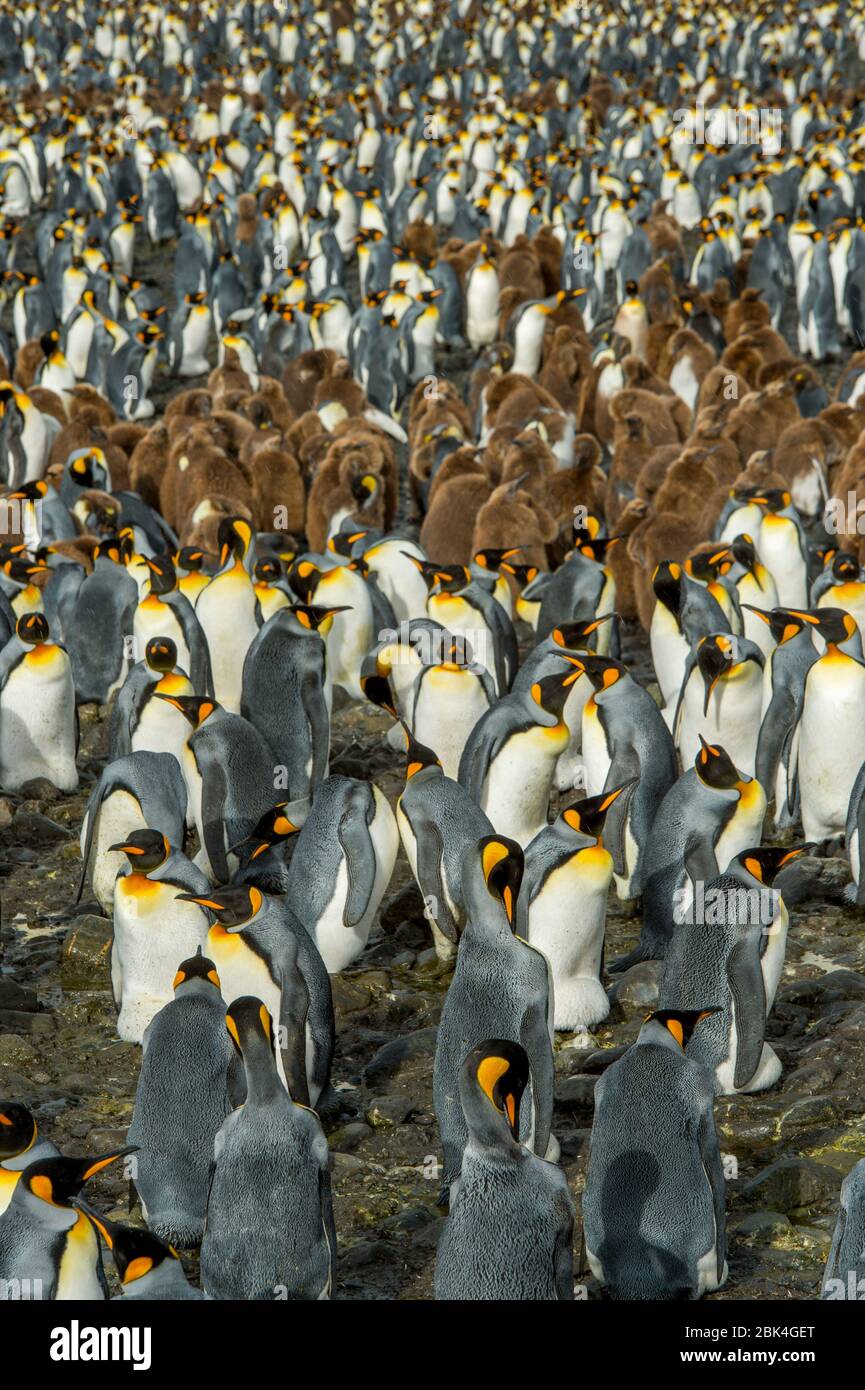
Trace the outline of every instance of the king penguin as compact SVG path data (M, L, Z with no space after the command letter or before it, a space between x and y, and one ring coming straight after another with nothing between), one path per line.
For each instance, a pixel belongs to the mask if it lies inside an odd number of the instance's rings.
M332 1210L329 1148L316 1113L294 1099L280 1082L275 1060L272 1018L260 999L246 995L234 1000L226 1014L226 1028L243 1057L246 1080L246 1102L226 1119L216 1137L206 1225L201 1252L202 1281L208 1294L219 1299L320 1300L331 1296L336 1255L336 1236ZM293 1021L293 1033L303 1029L302 1017Z
M721 1286L727 1279L725 1228L725 1181L714 1121L712 1082L704 1067L684 1052L695 1028L715 1010L713 1006L696 1011L657 1011L648 1015L634 1044L603 1073L594 1090L595 1109L582 1209L586 1255L593 1273L614 1298L633 1300L694 1299Z
M40 1138L36 1119L25 1105L15 1102L0 1102L0 1215L6 1210L22 1171L31 1163L43 1158L58 1156L59 1152L51 1141Z
M451 1183L458 1177L469 1133L459 1096L459 1076L466 1054L486 1037L503 1037L522 1044L527 1053L530 1073L518 1136L540 1158L559 1153L551 1132L553 1095L553 1003L550 967L544 955L513 934L524 859L520 845L495 834L465 848L461 878L467 919L459 947L453 979L445 997L437 1038L433 1078L434 1103L444 1155L444 1169L440 1202L446 1202Z
M79 786L76 759L78 744L78 724L72 667L65 648L50 639L49 625L43 613L33 612L17 619L15 634L0 651L0 787L7 792L16 792L29 780L45 777L61 791L72 792Z
M519 1143L520 1104L530 1077L529 1059L522 1045L505 1039L491 1039L472 1048L459 1069L459 1098L468 1133L460 1174L451 1184L449 1213L438 1244L435 1273L435 1293L438 1300L572 1301L574 1297L572 1240L575 1208L564 1173Z
M252 564L253 533L249 523L241 517L227 517L220 522L217 535L220 568L199 594L195 606L195 615L204 632L211 657L213 692L217 701L230 713L239 714L241 702L243 667L247 652L259 629L260 610L250 570Z

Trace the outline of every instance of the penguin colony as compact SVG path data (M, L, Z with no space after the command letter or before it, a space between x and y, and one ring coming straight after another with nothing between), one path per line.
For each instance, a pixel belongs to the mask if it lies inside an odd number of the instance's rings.
M725 1179L712 1110L715 1095L764 1091L782 1072L765 1030L783 967L788 920L782 889L819 848L845 846L852 904L865 904L861 849L865 826L865 539L865 96L865 6L445 2L116 5L78 0L60 10L6 5L0 14L0 250L4 328L0 332L0 791L16 798L37 778L68 794L78 788L78 707L102 707L108 755L80 828L82 878L114 926L107 962L120 1038L142 1049L128 1144L86 1157L61 1155L14 1096L0 1102L0 1280L41 1279L44 1298L107 1298L102 1248L111 1251L125 1299L330 1298L338 1261L325 1121L339 1114L331 977L362 958L401 850L418 884L437 956L452 965L433 1061L445 1220L434 1273L440 1299L573 1299L575 1197L588 1269L614 1299L696 1298L726 1282ZM586 1189L570 1192L552 1127L555 1046L604 1022L610 979L642 961L662 961L659 996L633 1043L598 1080ZM405 763L405 787L393 807L372 779L328 774L333 711L355 701L380 708L383 757ZM845 1179L826 1283L865 1264L865 1168ZM114 1221L83 1196L88 1179L120 1159L129 1162L144 1226ZM633 906L636 945L604 967L608 895ZM647 633L655 682L638 681L621 657ZM177 1250L200 1247L201 1289L188 1282Z

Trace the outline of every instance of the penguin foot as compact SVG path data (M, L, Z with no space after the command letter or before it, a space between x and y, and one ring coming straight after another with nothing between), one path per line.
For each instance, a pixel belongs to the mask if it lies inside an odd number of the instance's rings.
M322 1092L314 1108L321 1119L327 1119L336 1118L341 1112L343 1108L339 1095L330 1082Z
M843 899L848 905L855 906L860 906L858 899L858 887L856 883L852 881L843 889Z

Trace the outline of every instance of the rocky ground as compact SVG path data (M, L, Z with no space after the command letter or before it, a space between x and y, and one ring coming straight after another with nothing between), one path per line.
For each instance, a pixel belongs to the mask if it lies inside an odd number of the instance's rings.
M848 869L842 860L810 860L811 894L793 907L785 970L768 1036L785 1065L782 1081L765 1095L719 1099L716 1113L728 1177L729 1283L715 1298L807 1299L817 1296L843 1176L865 1152L865 995L863 914L841 904ZM333 978L338 1040L334 1076L344 1111L328 1124L339 1247L337 1296L355 1299L414 1299L431 1297L436 1244L441 1228L432 1075L436 1028L451 971L436 960L418 891L401 855L371 942L358 966ZM0 984L0 1096L22 1100L35 1110L41 1129L66 1152L97 1152L122 1144L132 1111L140 1049L117 1040L107 969L111 927L88 892L74 904L80 865L78 834L86 799L104 760L105 711L82 709L81 791L71 798L40 782L27 798L0 798L0 877L2 881ZM594 1036L557 1035L555 1128L567 1177L577 1198L584 1182L596 1078L634 1037L657 992L658 965L639 964L611 986L611 1015ZM354 705L335 712L332 771L374 778L394 803L403 784L402 762L382 742L387 719L376 710ZM126 1182L110 1169L91 1184L91 1201L111 1215L126 1215ZM607 957L616 957L635 944L639 923L610 899ZM645 645L631 634L624 655L636 671L647 678ZM578 1275L589 1299L603 1296L590 1274ZM184 1255L190 1274L196 1273L195 1256Z

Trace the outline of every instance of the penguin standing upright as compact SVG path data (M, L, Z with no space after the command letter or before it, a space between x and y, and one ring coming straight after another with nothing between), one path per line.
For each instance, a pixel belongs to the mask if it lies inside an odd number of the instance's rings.
M850 799L857 772L865 760L865 726L861 717L865 692L865 664L856 620L843 609L823 608L793 615L804 619L826 644L825 652L808 669L798 707L798 752L795 764L788 763L788 777L794 796L788 792L788 806L798 792L803 830L808 840L819 842L844 833Z
M49 625L44 614L34 612L18 618L14 635L0 651L0 788L8 792L18 791L26 781L45 777L63 792L74 791L78 785L76 758L78 746L78 724L72 667L65 648L50 639Z
M115 880L118 873L128 867L122 851L111 850L112 842L126 840L131 832L158 826L171 844L182 845L186 828L187 794L181 770L174 755L141 750L107 764L89 797L80 834L82 869L78 890L79 900L89 873L95 897L107 914L112 910Z
M181 712L166 703L152 700L154 695L163 694L191 696L196 693L186 674L177 668L177 647L170 638L157 637L149 640L144 648L144 659L133 667L120 690L112 708L109 726L109 752L111 760L126 756L131 752L143 750L173 754L181 765L189 726Z
M399 832L390 805L381 790L373 784L337 775L327 778L316 790L309 814L297 838L288 874L287 893L291 904L315 942L329 972L338 973L362 953L392 874L399 844Z
M442 1300L573 1300L573 1248L574 1207L564 1172L533 1153L519 1142L521 1101L530 1076L529 1059L523 1047L514 1041L491 1039L472 1048L460 1067L459 1096L468 1134L459 1177L451 1184L449 1213L436 1251L435 1298ZM503 1231L520 1232L525 1241L521 1257L502 1235Z
M242 1068L226 1031L224 1003L215 964L200 951L179 963L173 982L173 997L154 1017L142 1037L143 1052L128 1140L137 1147L135 1186L148 1227L165 1240L186 1247L199 1243L202 1235L215 1136L228 1114L245 1097Z
M687 660L678 704L673 723L673 732L684 767L690 765L699 750L701 736L711 743L722 743L738 768L754 776L763 696L764 656L756 643L732 634L716 633L703 638Z
M243 665L248 650L258 631L260 620L260 610L249 568L253 537L250 524L241 517L227 517L220 522L217 537L219 548L220 568L199 595L195 605L195 615L204 632L211 657L213 692L217 701L230 713L239 714L242 694Z
M99 1240L88 1218L72 1204L86 1181L115 1161L135 1151L130 1146L93 1157L46 1157L35 1160L23 1171L8 1206L0 1218L0 1300L14 1297L13 1290L22 1286L39 1291L31 1295L42 1300L89 1301L107 1299L107 1285L103 1268Z
M784 965L788 918L782 895L772 888L776 877L806 850L802 849L753 848L740 852L726 867L723 873L698 889L666 950L659 1002L666 1009L688 1009L694 1006L694 996L716 999L718 1009L693 1038L688 1055L707 1067L718 1094L766 1090L781 1076L782 1064L765 1037L766 1024Z
M123 1041L140 1042L153 1016L172 999L173 981L180 963L206 941L209 925L206 914L198 907L175 901L178 887L188 893L203 893L210 887L207 878L157 829L133 831L124 841L110 845L111 851L125 854L130 864L127 872L118 876L114 885L113 937L110 962L112 990L118 1011L117 1034Z
M433 1078L434 1103L444 1155L444 1169L440 1201L445 1201L452 1182L458 1177L469 1132L459 1096L460 1068L469 1051L490 1035L521 1043L527 1052L530 1074L520 1119L519 1138L541 1159L558 1148L551 1134L553 1093L552 988L548 962L542 954L513 934L523 866L521 846L499 835L485 837L465 849L462 872L462 884L467 919L459 947L453 979L446 995L438 1031Z
M769 797L774 799L775 824L780 827L792 825L798 817L798 800L788 804L788 787L797 795L795 780L790 771L790 761L795 766L797 751L795 736L799 709L807 673L818 657L811 633L811 625L803 618L786 609L776 607L768 613L757 608L749 609L769 630L776 644L765 664L761 721L756 752L755 775Z
M596 1027L609 1013L609 1001L599 978L603 952L608 890L613 874L613 859L601 840L606 814L627 788L627 784L567 807L553 824L542 830L526 849L524 876L517 902L516 934L547 956L552 974L555 1029L565 1031L584 1031Z
M558 758L568 746L570 732L560 716L570 687L582 673L581 666L565 675L546 676L527 691L516 691L502 698L478 721L469 737L460 762L458 780L502 834L525 846L546 825L552 784Z
M696 1298L721 1286L727 1279L725 1228L725 1181L714 1121L712 1083L704 1068L684 1051L695 1028L714 1011L711 1006L698 1011L657 1011L648 1015L634 1044L603 1073L594 1090L595 1111L582 1209L586 1255L593 1273L614 1298L640 1300Z
M334 1017L330 978L314 942L286 898L263 893L253 885L242 885L212 891L205 896L186 895L187 899L197 903L216 916L208 936L207 953L215 962L224 991L230 996L238 989L253 989L267 1003L280 1028L277 1061L278 1073L293 1086L293 1094L304 1103L320 1107L333 1099L328 1091L334 1044ZM296 1059L283 1040L289 1035L290 1010L302 992L308 1000L304 1014L306 1038L305 1074L288 1075Z
M183 752L182 769L187 788L189 817L198 832L200 847L195 863L215 881L227 882L234 866L230 850L253 830L263 814L273 804L275 769L273 754L257 729L241 716L227 711L210 698L159 694L155 698L168 702L183 713L192 729Z
M450 639L437 662L422 667L415 680L414 697L410 721L413 732L421 744L435 748L446 775L451 778L457 778L463 749L476 724L497 701L494 680L484 665L465 659L464 646L458 639Z
M169 639L174 642L181 667L189 674L195 692L204 696L212 693L213 685L210 653L203 629L189 599L178 589L175 567L169 555L145 559L150 575L149 593L138 603L133 622L133 635L140 649L144 649L151 639Z
M738 770L721 745L709 745L703 740L693 767L686 769L666 794L658 810L646 850L643 874L643 921L638 946L626 956L610 963L611 972L621 971L644 959L663 959L669 939L676 929L674 908L687 909L687 884L710 881L743 849L760 842L767 798L759 782Z
M611 804L605 823L606 842L613 857L618 896L623 900L638 897L644 886L643 864L657 810L676 778L675 750L662 715L649 694L630 675L621 664L608 657L589 653L578 656L579 666L588 676L594 690L584 705L582 719L582 744L586 789L592 797L629 783L631 790Z
M246 1102L229 1116L216 1136L213 1169L201 1255L202 1281L209 1295L223 1299L317 1300L331 1297L336 1255L336 1239L331 1200L328 1145L316 1114L288 1094L277 1073L271 1015L260 999L248 995L234 1000L226 1014L226 1028L242 1055L246 1079ZM292 1001L299 1014L291 1020L292 1041L303 1034L302 1001Z
M462 866L466 847L493 833L493 825L460 784L446 775L434 751L420 744L403 725L406 741L406 784L397 802L396 817L403 848L425 904L425 915L431 926L435 948L440 959L451 959L467 916L461 881Z

